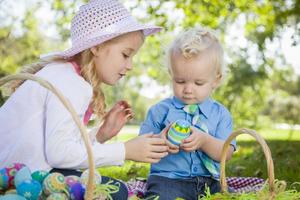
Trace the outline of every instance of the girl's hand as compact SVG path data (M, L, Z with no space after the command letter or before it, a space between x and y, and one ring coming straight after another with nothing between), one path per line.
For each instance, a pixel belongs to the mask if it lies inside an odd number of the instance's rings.
M99 129L96 137L97 137L98 142L102 143L110 139L116 135L118 134L121 129L129 120L133 118L133 113L129 104L125 101L118 101L105 116L103 120L103 123Z
M189 152L197 150L201 148L204 143L205 143L207 138L206 136L207 134L200 131L200 130L193 127L191 127L191 132L192 132L190 136L182 141L182 145L181 143L180 148L187 152Z
M164 128L159 135L159 137L163 138L165 140L166 144L168 147L168 151L169 153L173 153L175 154L179 152L179 146L172 144L167 138L167 134L171 126L171 123L170 125Z
M168 155L168 147L166 144L164 139L157 137L152 134L145 134L140 136L139 136L132 139L126 142L125 143L125 159L128 160L151 163L155 163L159 162L162 158Z

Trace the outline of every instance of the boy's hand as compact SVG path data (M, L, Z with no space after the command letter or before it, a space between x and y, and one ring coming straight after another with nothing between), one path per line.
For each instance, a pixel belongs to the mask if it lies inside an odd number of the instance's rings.
M125 101L120 101L115 104L105 116L103 120L103 123L99 129L97 135L97 140L101 143L105 142L113 137L118 134L121 129L129 120L133 118L133 113L129 104Z
M197 150L201 148L202 146L206 141L206 133L201 132L200 130L195 128L196 127L191 127L191 135L187 138L183 140L181 146L180 144L180 148L187 152L189 152Z

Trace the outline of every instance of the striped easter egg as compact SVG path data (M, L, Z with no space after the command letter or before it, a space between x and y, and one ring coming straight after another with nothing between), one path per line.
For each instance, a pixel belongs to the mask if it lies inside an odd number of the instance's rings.
M190 133L191 135L191 131L190 127L191 125L188 121L184 120L176 120L171 126L167 134L167 137L170 142L176 145L180 145L185 138L189 137Z

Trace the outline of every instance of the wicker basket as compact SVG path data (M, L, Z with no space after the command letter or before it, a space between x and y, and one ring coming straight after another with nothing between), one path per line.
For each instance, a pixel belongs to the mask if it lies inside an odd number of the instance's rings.
M22 73L20 74L7 76L0 79L0 86L1 86L6 83L13 80L30 80L38 82L40 85L46 88L52 92L58 97L65 107L70 113L73 119L78 127L80 131L85 144L88 156L89 168L89 174L87 186L86 188L85 199L90 200L92 200L93 196L93 191L95 186L94 184L94 180L95 166L94 162L91 142L85 127L76 113L75 110L69 101L64 97L62 93L55 88L52 84L47 81L40 78L31 74L26 73Z
M232 133L229 137L225 142L223 146L220 167L221 167L220 172L220 177L221 191L223 192L227 192L227 187L225 171L225 164L227 152L233 139L234 139L239 135L244 134L248 134L254 137L261 146L263 150L267 162L268 180L270 197L275 197L275 192L274 171L274 167L270 149L269 148L264 139L257 133L253 130L247 129L242 129Z

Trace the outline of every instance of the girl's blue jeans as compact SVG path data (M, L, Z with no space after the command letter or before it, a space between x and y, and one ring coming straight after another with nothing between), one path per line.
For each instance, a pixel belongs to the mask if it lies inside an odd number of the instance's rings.
M205 190L206 186L209 187L211 194L215 193L220 192L221 188L219 182L215 180L208 177L195 177L188 179L173 179L160 176L152 175L148 177L147 186L147 191L145 197L149 199L155 199L158 195L160 200L174 200L179 197L188 200L198 200L199 195L205 195Z

